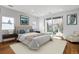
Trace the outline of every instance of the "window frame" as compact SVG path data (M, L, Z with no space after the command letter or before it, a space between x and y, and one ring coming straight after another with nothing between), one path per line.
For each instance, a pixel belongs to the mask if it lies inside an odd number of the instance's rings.
M0 29L5 30L14 30L15 29L14 24L15 26L14 19L14 17L13 17L2 16L2 28ZM9 28L9 27L4 29L3 26L3 24L11 26L12 24L13 28ZM6 22L3 23L3 17L7 18L8 21ZM13 21L10 25L8 22L10 20L10 21ZM11 20L11 17L12 19L14 20ZM8 20L8 19L9 19L9 20Z

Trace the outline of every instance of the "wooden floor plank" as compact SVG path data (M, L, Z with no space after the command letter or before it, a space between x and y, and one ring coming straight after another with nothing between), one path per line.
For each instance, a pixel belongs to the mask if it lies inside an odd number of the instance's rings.
M10 47L10 45L15 43L17 41L10 41L6 42L0 43L0 54L16 54L14 52Z
M10 47L10 45L16 43L16 41L8 41L10 42L6 42L0 43L0 54L15 54L15 53ZM79 54L79 43L72 43L68 42L65 48L64 53L65 54Z
M64 54L79 54L79 43L74 43L68 42L64 52Z

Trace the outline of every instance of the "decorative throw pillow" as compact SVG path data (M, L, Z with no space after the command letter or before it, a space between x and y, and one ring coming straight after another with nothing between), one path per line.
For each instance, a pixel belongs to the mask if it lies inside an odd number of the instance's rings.
M26 29L25 32L28 33L30 32L29 29Z
M20 34L24 34L26 32L24 30L20 30Z
M33 32L33 29L30 29L30 32Z
M17 30L17 34L24 34L25 32L25 30Z

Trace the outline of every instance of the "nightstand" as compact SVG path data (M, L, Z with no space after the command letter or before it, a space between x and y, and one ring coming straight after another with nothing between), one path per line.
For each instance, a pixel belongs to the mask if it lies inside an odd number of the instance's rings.
M15 40L17 39L18 35L16 34L6 34L2 35L3 42L4 41Z

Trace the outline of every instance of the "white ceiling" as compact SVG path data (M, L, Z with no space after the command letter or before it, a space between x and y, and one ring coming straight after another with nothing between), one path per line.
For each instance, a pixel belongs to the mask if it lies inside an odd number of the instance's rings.
M11 5L14 7L7 6L9 5L4 5L4 7L5 7L19 11L26 13L28 13L35 16L42 16L52 13L52 14L55 13L64 11L71 10L78 8L79 8L79 5Z

